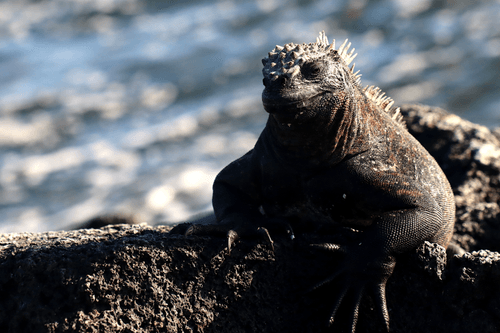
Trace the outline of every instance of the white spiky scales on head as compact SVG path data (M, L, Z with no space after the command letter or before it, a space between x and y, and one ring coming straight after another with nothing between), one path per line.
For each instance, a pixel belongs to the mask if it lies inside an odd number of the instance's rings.
M339 57L348 67L357 55L354 48L350 49L352 44L346 39L337 50L335 47L335 39L330 44L324 31L322 30L314 43L302 44L289 43L282 46L277 45L262 61L264 66L263 70L263 74L273 81L281 77L292 79L300 73L301 65L308 61L312 61L328 57ZM362 90L366 97L391 115L393 119L402 124L404 124L399 108L395 109L392 108L394 101L383 92L380 88L373 86L366 86ZM359 85L361 84L361 75L358 71L354 73L355 63L349 69L354 81Z
M335 40L330 44L323 30L317 38L316 43L302 44L289 43L282 46L278 45L269 53L267 57L263 59L264 71L269 74L271 79L277 79L281 74L290 77L297 75L300 70L300 65L307 61L318 59L322 57L332 55L335 53L339 55L348 66L358 54L354 54L354 48L349 51L351 45L346 39L337 51L335 48ZM355 64L350 69L356 77L359 77L359 71L355 73L353 72Z

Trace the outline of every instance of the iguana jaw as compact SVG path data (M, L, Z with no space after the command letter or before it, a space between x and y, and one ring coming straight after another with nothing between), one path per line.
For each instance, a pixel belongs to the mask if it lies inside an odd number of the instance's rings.
M314 117L314 114L309 107L313 103L325 93L323 92L316 92L315 94L303 99L297 100L285 98L281 96L272 98L265 96L265 90L262 97L264 109L271 115L281 124L289 127L293 124L296 124Z
M262 101L263 101L263 105L266 111L271 114L276 113L292 113L297 112L300 108L305 108L320 95L322 95L322 92L318 92L313 95L306 97L308 98L295 99L291 99L280 96L271 98L267 97L263 94Z

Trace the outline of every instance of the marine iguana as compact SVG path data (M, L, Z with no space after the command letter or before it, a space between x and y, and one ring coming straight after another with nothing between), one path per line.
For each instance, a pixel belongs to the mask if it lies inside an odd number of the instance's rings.
M337 226L357 232L355 242L313 244L314 247L343 254L343 259L334 274L316 286L334 281L338 283L340 293L334 297L333 308L328 323L332 324L341 305L348 307L350 331L355 332L360 302L365 293L371 293L386 329L390 328L385 293L386 283L395 268L395 255L415 249L426 240L447 247L452 236L455 212L454 196L446 177L434 159L407 130L398 108L392 108L394 102L376 87L361 88L359 71L354 73L354 64L349 67L356 55L347 40L336 50L334 41L330 44L322 31L315 43L278 45L262 60L265 89L262 94L264 108L269 114L268 121L255 146L252 150L223 169L216 178L213 187L213 206L217 221L216 225L192 225L185 234L227 233L229 249L237 238L261 233L272 243L268 230L279 225L292 234L293 230L320 230L324 226Z

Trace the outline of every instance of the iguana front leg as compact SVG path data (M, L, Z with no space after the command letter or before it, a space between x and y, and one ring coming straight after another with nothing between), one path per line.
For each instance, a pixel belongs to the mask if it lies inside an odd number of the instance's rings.
M268 230L278 230L286 233L292 237L293 233L291 226L283 219L267 217L263 215L259 173L256 168L260 164L255 161L254 150L250 150L247 154L231 163L222 170L215 179L213 186L213 204L216 221L214 224L195 224L178 226L174 232L189 235L214 235L221 236L226 235L228 241L227 245L229 252L238 238L260 238L274 250L273 241Z

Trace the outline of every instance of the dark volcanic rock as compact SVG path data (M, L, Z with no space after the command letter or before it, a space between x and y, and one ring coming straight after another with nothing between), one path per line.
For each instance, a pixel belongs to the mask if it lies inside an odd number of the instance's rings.
M280 235L275 236L275 252L253 240L240 240L229 256L224 238L186 237L168 234L169 227L151 227L143 225L121 225L88 230L34 234L0 234L0 332L324 332L331 332L324 326L332 305L327 296L337 291L332 285L310 292L306 291L335 269L335 261L322 252L313 251L307 244L320 241L323 236L310 234L299 235L293 242ZM427 243L416 251L400 257L394 274L388 282L387 296L393 332L500 332L500 260L499 247L499 207L500 143L497 135L480 126L469 123L440 109L421 106L407 106L402 108L410 130L436 158L450 179L457 201L457 220L455 241L472 253L446 258L446 250L435 244ZM357 332L380 332L380 325L369 298L361 308Z
M500 251L500 142L500 128L491 133L486 127L471 123L441 109L424 106L407 105L401 108L410 131L436 159L447 176L453 189L457 208L454 240L463 248L468 251L483 249L489 249L495 251Z

